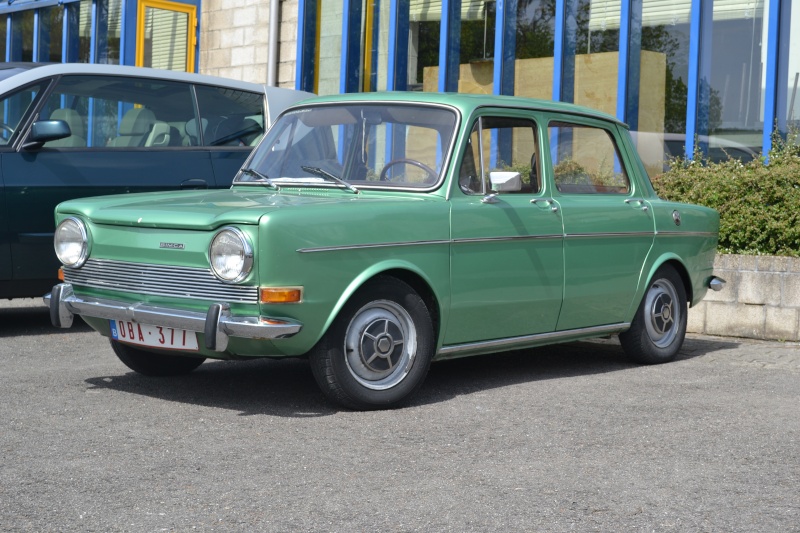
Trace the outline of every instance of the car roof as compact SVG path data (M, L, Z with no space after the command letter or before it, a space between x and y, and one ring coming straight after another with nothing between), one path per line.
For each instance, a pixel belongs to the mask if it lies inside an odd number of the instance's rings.
M199 74L130 66L78 63L0 63L0 95L41 79L61 75L109 75L153 79L224 87L233 89L266 94L267 100L268 123L272 122L280 111L294 102L314 96L312 93L268 86L261 84ZM10 70L13 74L5 75Z
M540 111L548 111L572 114L613 122L627 128L625 124L615 117L594 109L569 103L515 96L493 95L483 95L460 93L445 93L392 91L386 92L356 93L319 97L303 102L303 104L346 103L376 103L383 102L440 104L458 108L465 117L478 108L487 107L523 108Z

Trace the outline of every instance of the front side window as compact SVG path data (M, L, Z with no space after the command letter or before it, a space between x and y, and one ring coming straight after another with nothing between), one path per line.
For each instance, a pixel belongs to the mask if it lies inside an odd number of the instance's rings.
M18 130L22 120L34 103L38 94L46 87L46 83L37 83L6 96L0 100L0 111L2 115L0 122L0 147L9 144L15 132Z
M59 80L58 84L48 98L39 114L41 119L58 119L66 121L72 133L70 138L48 143L47 147L59 147L160 148L187 146L196 144L192 134L192 126L196 122L190 85L167 81L108 76L65 76Z
M610 132L602 128L584 125L561 122L550 122L549 133L554 180L557 190L563 193L578 194L627 194L630 190L630 183Z
M394 104L377 105L334 105L310 107L293 111L279 118L253 156L250 169L258 172L262 177L243 172L234 181L240 183L264 180L264 176L279 185L333 184L337 178L359 187L430 188L439 182L445 158L451 143L457 121L455 111L433 106Z
M464 152L459 173L459 186L465 194L510 193L538 193L542 189L539 177L539 162L536 124L531 120L500 117L481 117L473 127L468 144Z

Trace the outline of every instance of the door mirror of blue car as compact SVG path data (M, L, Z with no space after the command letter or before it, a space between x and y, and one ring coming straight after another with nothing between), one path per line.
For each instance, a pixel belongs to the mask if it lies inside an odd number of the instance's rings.
M38 149L45 143L49 141L53 141L70 137L72 133L69 126L65 120L41 120L33 123L29 134L23 146L23 149Z

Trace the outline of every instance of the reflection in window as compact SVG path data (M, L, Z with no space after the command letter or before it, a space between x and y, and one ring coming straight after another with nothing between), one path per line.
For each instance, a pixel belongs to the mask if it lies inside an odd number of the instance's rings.
M343 14L343 2L333 1L319 1L317 8L320 12L319 16L317 56L315 72L316 79L314 84L316 93L322 95L339 94L340 78L342 35L341 37Z
M759 151L762 143L763 121L763 89L762 42L766 42L765 28L763 24L764 0L721 0L714 3L712 30L712 45L710 65L710 80L706 80L707 88L701 86L701 97L703 101L698 119L698 134L719 137ZM701 137L701 147L707 151L709 139L705 143Z
M800 7L793 9L790 2L787 9L791 12L788 14L789 22L788 55L788 68L779 81L779 94L786 94L779 104L784 111L778 116L781 122L785 120L785 124L780 125L785 133L789 128L797 131L800 127Z
M33 61L33 40L34 10L27 10L14 13L11 16L12 29L11 44L11 61L17 61L29 62Z
M528 2L520 2L517 14L516 42L515 95L537 98L552 99L552 92L554 65L555 13L555 2L550 2L546 0L532 0Z
M96 0L97 10L96 33L97 45L96 62L106 64L120 64L120 43L121 21L121 4L122 0Z
M43 62L62 62L62 41L64 9L62 6L55 6L39 10L38 59L36 60Z
M7 52L6 39L4 38L7 34L8 15L0 15L0 61L6 61L7 57Z
M575 194L624 194L630 191L629 181L619 157L614 140L610 133L604 129L581 125L556 122L551 122L548 129L552 152L553 174L556 187L560 192Z
M8 144L14 134L19 128L20 122L34 103L38 94L44 89L44 85L38 84L25 88L3 98L0 102L0 113L2 113L0 120L0 145L4 145Z
M565 82L572 74L574 82L573 87L564 86L564 99L570 101L568 92L572 89L573 102L612 114L616 112L620 14L619 0L569 0L568 5L575 1L575 7L567 16L567 28L574 27L574 31L567 31L568 49L574 47L575 54L572 72L568 61L565 67Z

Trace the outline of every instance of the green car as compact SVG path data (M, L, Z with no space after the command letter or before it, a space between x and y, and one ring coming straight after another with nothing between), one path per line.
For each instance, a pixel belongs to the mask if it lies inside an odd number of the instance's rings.
M109 340L115 353L131 370L150 376L188 374L206 359L307 357L321 390L333 401L353 409L389 408L406 402L423 382L432 361L616 334L630 359L647 365L675 359L685 337L688 306L698 303L709 289L721 289L725 282L712 274L719 224L718 213L708 208L664 201L655 194L624 125L611 116L573 105L510 97L398 92L342 95L309 100L284 111L243 166L229 190L144 193L66 201L56 208L55 250L63 265L63 281L46 297L55 327L69 327L77 314Z

